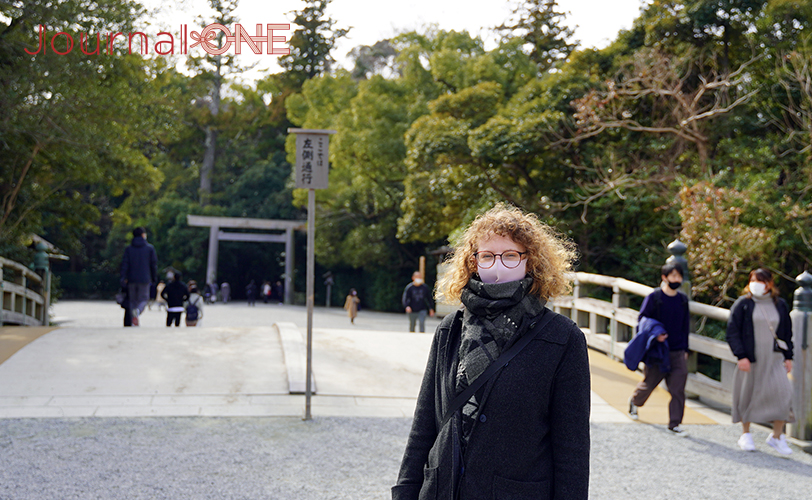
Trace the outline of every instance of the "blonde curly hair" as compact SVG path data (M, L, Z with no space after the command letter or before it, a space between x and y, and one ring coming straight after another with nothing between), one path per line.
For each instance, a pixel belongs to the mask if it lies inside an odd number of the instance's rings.
M449 261L452 268L438 284L437 293L438 299L453 303L459 301L461 292L477 269L475 258L479 242L493 235L506 237L525 247L527 254L527 274L533 278L533 284L529 292L545 300L568 293L571 289L571 282L565 275L571 271L578 255L574 243L546 224L540 221L535 214L524 212L517 208L500 203L477 217L468 227L458 241L453 255Z

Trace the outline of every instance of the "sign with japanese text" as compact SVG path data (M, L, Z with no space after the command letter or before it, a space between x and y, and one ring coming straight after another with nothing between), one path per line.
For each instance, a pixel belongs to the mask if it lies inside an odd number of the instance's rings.
M328 158L329 134L297 133L296 140L296 172L295 187L309 189L328 189Z

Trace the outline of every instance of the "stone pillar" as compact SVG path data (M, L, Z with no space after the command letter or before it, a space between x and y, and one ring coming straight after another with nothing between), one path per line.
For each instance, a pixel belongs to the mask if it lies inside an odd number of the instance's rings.
M682 268L684 281L680 290L690 298L692 298L692 292L691 287L690 274L688 266L688 262L684 255L687 251L687 246L677 238L673 242L668 245L667 249L672 255L666 259L666 264L670 264L672 262L677 262L680 266Z
M214 283L216 279L219 247L219 233L220 227L212 225L210 228L210 232L208 252L207 270L206 277L206 283L201 286L199 290L203 291L206 284L210 283Z
M809 338L812 334L812 274L806 271L795 279L800 286L794 293L793 309L790 314L793 328L794 359L791 377L793 384L793 408L797 423L789 425L788 432L792 437L803 440L812 440L812 352L809 348Z

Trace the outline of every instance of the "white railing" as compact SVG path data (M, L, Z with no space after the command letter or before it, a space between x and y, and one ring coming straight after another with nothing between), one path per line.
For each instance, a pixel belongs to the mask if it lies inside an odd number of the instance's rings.
M647 296L654 288L621 278L578 272L573 275L574 288L573 295L553 299L549 305L557 312L570 316L584 332L590 347L605 353L615 359L622 360L625 348L636 326L639 312L628 305L628 295ZM726 342L691 333L689 339L690 358L688 363L690 372L686 391L727 405L731 403L732 381L737 360ZM727 322L730 310L696 302L691 300L688 307L692 315ZM721 382L696 372L697 352L721 360ZM587 297L588 287L604 287L612 290L612 301Z
M19 263L0 257L0 290L2 297L0 308L0 326L12 324L25 326L48 325L49 323L47 300L43 295L49 295L45 292L39 294L36 290L42 290L42 278L36 273Z

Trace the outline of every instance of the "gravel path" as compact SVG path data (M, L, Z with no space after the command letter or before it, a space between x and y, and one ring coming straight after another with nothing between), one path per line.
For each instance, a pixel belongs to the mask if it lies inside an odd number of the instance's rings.
M396 476L411 419L325 418L305 423L297 418L151 418L147 419L48 419L0 420L0 500L77 499L386 499ZM593 424L591 498L596 500L645 499L792 499L804 497L803 491L812 491L812 457L797 449L790 459L778 456L763 442L764 436L757 434L758 453L743 453L735 445L739 430L734 426L690 426L687 439L668 435L663 427L632 424Z

